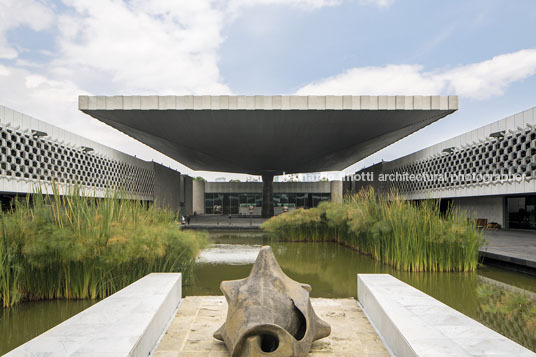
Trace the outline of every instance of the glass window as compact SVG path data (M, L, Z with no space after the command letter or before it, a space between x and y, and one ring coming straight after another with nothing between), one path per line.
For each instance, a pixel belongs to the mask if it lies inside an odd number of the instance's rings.
M307 207L308 205L308 194L306 193L298 193L296 199L296 203L297 207Z
M231 213L230 200L230 194L228 193L224 193L223 196L223 212L226 216L227 215Z
M295 207L297 200L297 194L295 193L289 193L288 195L287 193L288 199L288 204L294 205Z
M238 214L239 212L239 195L237 194L231 194L229 195L230 207L230 213L233 214Z
M219 193L214 193L214 205L224 206L223 205L223 194Z
M263 197L262 199L262 194L258 194L258 193L254 195L255 199L255 206L258 207L262 207Z
M213 214L222 214L223 212L223 205L224 195L220 193L214 193L214 198L213 205L214 209ZM218 210L215 208L219 208Z
M213 207L214 203L213 198L213 193L205 193L205 213L208 214L212 214L213 212Z
M281 200L281 194L273 194L273 201L274 207L276 207L280 206Z

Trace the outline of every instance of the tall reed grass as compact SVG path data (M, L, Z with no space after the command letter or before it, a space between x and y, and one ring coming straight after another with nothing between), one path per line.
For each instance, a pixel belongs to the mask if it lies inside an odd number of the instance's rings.
M424 201L418 205L405 200L395 192L385 195L378 195L370 188L352 196L347 196L344 203L323 202L316 208L295 210L272 218L263 224L262 228L282 240L325 241L335 241L356 249L399 270L410 271L474 271L478 265L478 252L483 243L482 235L478 232L474 223L467 220L462 213L450 210L442 215L439 208L439 202L434 200Z
M207 241L204 233L180 230L173 213L135 200L119 199L126 196L117 192L111 192L101 199L84 197L78 187L72 187L67 194L61 195L55 186L52 195L43 195L41 191L18 202L12 209L0 214L0 301L4 307L10 307L22 300L33 300L63 298L70 299L103 298L109 295L151 272L183 272L187 277L192 268L199 250Z

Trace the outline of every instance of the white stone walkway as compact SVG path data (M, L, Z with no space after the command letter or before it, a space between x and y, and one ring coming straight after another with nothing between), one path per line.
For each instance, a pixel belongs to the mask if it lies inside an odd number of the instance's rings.
M213 332L221 326L225 320L227 311L227 304L223 296L184 297L178 312L160 343L155 353L155 357L199 357L203 356L216 357L229 356L225 345L212 337ZM312 300L312 304L318 316L331 325L332 331L331 335L314 343L310 356L373 357L388 357L389 354L375 331L354 299L323 299L317 298Z

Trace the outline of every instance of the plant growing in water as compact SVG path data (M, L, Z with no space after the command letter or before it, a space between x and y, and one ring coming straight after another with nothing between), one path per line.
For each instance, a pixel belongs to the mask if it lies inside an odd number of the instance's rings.
M478 265L478 252L484 241L481 234L477 231L474 223L470 221L461 213L451 210L444 214L440 212L438 201L425 201L417 205L401 198L396 192L385 195L378 195L370 188L352 196L347 196L344 203L323 202L316 208L295 210L272 218L263 224L262 228L280 239L287 240L320 241L335 241L356 249L400 270L411 271L474 271Z
M44 195L40 192L18 201L15 207L6 212L0 213L0 296L2 305L7 308L22 300L32 300L62 298L72 299L103 298L109 295L151 272L183 272L187 278L193 266L195 258L206 241L204 233L180 230L173 213L135 200L121 198L126 196L117 191L107 193L104 198L85 198L79 187L71 187L66 195L61 195L57 186L53 186L53 195Z

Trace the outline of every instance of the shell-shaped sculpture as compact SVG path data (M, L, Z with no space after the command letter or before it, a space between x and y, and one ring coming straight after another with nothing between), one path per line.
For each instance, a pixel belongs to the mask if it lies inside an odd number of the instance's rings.
M305 356L309 351L314 340L329 336L331 330L330 326L316 315L312 307L309 296L311 289L310 285L299 283L289 278L282 270L278 264L270 246L263 246L249 275L246 279L222 282L220 288L228 303L228 311L226 321L214 334L215 338L224 341L232 357L253 356Z

